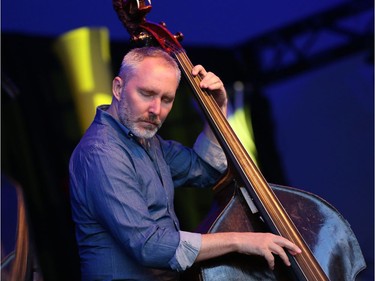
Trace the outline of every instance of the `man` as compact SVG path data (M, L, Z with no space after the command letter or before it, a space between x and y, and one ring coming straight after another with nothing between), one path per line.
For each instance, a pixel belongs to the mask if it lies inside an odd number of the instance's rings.
M81 261L82 280L178 280L178 273L188 268L195 262L219 256L230 252L263 255L272 269L274 265L274 254L279 255L286 265L290 264L284 248L293 254L300 253L298 247L282 237L271 234L259 233L232 233L200 234L181 231L173 204L174 188L183 185L202 187L210 186L217 181L226 168L225 156L207 125L199 136L192 150L176 142L163 140L156 133L171 110L180 78L180 72L174 59L161 49L148 47L131 50L124 58L118 76L114 78L112 87L113 97L111 105L99 107L93 122L74 151L70 162L71 194L72 206ZM198 65L193 68L192 75L203 77L199 86L211 92L224 114L226 114L227 97L223 84L217 76Z

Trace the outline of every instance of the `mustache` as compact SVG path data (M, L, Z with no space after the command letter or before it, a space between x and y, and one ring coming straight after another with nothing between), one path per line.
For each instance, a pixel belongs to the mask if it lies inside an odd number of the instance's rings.
M149 114L149 116L145 118L140 118L140 121L148 122L153 124L159 127L162 123L160 119L159 119L157 115L153 114Z

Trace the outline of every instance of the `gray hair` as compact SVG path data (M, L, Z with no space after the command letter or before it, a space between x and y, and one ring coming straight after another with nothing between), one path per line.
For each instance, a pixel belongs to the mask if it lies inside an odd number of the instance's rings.
M140 48L135 48L129 51L124 57L122 61L120 69L118 75L123 79L125 84L127 83L129 77L131 77L135 69L137 68L138 64L148 57L161 58L165 60L165 63L175 69L178 82L181 78L181 72L175 59L170 56L167 52L160 48L156 47L142 47Z

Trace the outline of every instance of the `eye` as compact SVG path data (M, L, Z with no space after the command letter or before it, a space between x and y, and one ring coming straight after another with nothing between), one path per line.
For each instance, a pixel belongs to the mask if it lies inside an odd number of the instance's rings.
M151 92L142 90L139 90L139 92L142 96L147 97L151 97L152 96Z
M173 97L163 97L162 100L163 103L168 104L173 103L174 99Z

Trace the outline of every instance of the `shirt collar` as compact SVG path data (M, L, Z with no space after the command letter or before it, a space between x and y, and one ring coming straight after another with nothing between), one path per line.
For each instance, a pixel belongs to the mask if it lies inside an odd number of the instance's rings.
M133 134L135 133L132 133L130 129L129 129L118 120L113 117L112 115L107 112L109 105L102 105L98 106L96 111L95 122L102 124L107 124L116 129L117 130L123 131L125 135L129 138L136 140L139 143L146 149L148 149L150 145L150 140L140 139Z

